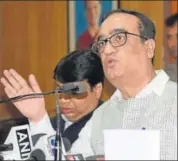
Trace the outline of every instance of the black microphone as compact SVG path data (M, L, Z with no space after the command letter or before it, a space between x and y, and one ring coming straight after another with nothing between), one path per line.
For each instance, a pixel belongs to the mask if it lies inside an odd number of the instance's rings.
M13 149L13 144L11 143L9 144L0 144L0 152L5 151L12 151Z
M87 92L87 88L85 84L83 83L85 82L71 82L73 83L68 83L64 84L60 87L54 90L49 92L37 93L33 93L29 94L21 95L14 97L2 100L0 100L0 104L2 103L6 103L11 101L20 99L25 98L33 98L37 96L44 96L56 93L65 93L80 94L85 93Z
M0 161L4 161L4 158L1 154L0 157Z
M32 152L29 159L26 160L31 161L41 161L39 160L44 161L45 161L46 158L44 153L41 149L37 149L33 151Z

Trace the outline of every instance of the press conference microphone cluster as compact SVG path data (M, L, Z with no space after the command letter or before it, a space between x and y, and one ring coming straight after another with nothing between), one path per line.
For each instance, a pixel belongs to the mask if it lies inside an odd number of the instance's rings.
M68 83L64 84L60 87L58 87L58 88L54 90L49 92L39 93L33 93L29 94L21 95L14 97L2 100L0 100L0 104L2 103L6 103L11 101L18 100L24 98L31 98L39 96L44 96L56 93L67 93L78 94L82 94L86 92L87 90L87 89L86 85L82 82L76 82L74 83Z
M0 159L3 160L25 160L30 158L32 160L38 159L39 161L39 156L43 157L42 158L41 160L44 160L43 154L40 150L34 151L33 156L32 155L30 156L31 151L32 153L33 146L31 138L31 136L29 133L29 127L25 127L19 126L17 127L12 127L12 128L2 148L8 148L2 150L4 151L0 152ZM87 88L84 82L77 82L73 83L68 83L64 84L56 89L50 92L38 93L34 93L23 95L21 95L7 99L3 100L0 100L0 104L24 98L34 98L39 96L43 96L51 94L65 93L78 94L82 94L87 92ZM46 150L44 154L47 154L46 159L49 158L48 160L52 160L53 157L54 159L54 155L48 155L48 153ZM60 121L59 117L57 118L58 122ZM34 158L34 154L38 156L35 156ZM42 143L44 144L44 140Z
M29 127L28 125L22 125L20 126L12 127L8 135L6 140L5 140L4 144L1 145L0 155L2 160L24 160L29 158L31 151L32 153L33 146L30 132Z

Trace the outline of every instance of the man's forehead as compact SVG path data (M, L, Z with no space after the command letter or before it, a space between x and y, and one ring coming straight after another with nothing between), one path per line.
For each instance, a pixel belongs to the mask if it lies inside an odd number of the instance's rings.
M123 32L128 32L127 29L123 28L114 28L110 30L109 33L110 34L102 33L104 34L100 33L99 33L97 38L100 39L107 37L109 36L107 35L112 35L116 33Z
M117 30L118 32L120 29L121 33L122 31L135 32L138 30L138 21L137 17L136 17L132 15L119 13L116 13L112 15L107 18L101 25L98 36L107 36L111 34Z
M178 24L177 22L175 23L171 26L167 27L169 31L170 30L177 30Z

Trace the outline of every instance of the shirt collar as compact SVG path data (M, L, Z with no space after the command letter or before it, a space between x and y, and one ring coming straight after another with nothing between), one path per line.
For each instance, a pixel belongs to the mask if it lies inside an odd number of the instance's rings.
M135 98L142 98L153 92L159 96L161 96L165 87L165 86L169 80L170 79L169 77L164 70L157 70L156 73L156 75L150 83L143 89L137 94ZM117 89L111 97L111 99L113 99L117 98L122 99L122 95L119 89Z
M73 122L68 120L66 116L63 114L61 116L65 123L64 124L64 129L66 129L73 124Z
M69 120L68 119L64 114L61 114L61 116L65 123L65 128L63 129L66 129L73 124L73 122ZM104 102L101 100L99 100L98 104L96 108L97 108ZM89 114L88 112L87 116ZM94 108L94 110L95 110L95 109ZM91 110L91 112L92 112L92 111ZM84 115L84 117L85 117L85 116Z

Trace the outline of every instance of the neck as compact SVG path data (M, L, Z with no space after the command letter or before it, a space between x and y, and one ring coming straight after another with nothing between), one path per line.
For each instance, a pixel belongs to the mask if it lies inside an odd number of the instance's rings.
M126 82L122 84L120 90L122 94L123 99L132 98L136 97L137 94L148 85L151 80L156 76L156 74L154 70L150 70L152 71L149 71L146 77L144 76L140 76L139 79L135 79L135 81L130 81L132 79L126 79L129 80L129 83L127 80L127 84Z

